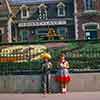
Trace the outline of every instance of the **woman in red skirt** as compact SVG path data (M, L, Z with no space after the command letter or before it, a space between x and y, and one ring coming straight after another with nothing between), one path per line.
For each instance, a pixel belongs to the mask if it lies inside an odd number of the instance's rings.
M68 83L70 82L71 78L68 71L69 67L69 64L67 60L65 60L65 55L63 54L60 55L60 60L58 64L58 70L56 75L55 80L60 83L61 91L62 93L66 93L68 90Z

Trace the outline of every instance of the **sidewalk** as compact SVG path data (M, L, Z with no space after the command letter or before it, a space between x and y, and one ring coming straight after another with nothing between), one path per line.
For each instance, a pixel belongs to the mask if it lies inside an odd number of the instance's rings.
M49 94L45 95L41 94L0 94L0 100L45 100L43 99L48 100L100 100L100 92L70 92L66 94Z

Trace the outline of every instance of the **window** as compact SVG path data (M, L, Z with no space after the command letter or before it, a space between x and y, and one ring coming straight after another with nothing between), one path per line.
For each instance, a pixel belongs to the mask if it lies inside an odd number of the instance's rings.
M65 5L61 2L57 5L58 11L58 16L65 16Z
M3 2L4 1L0 0L0 6L2 6Z
M2 42L2 30L0 30L0 42Z
M60 35L61 37L65 38L66 37L67 29L68 28L63 27L59 27L58 26L57 31Z
M57 29L59 34L64 35L65 35L66 31L67 32L65 28L66 27L58 27L58 29Z
M46 28L40 28L36 30L36 34L39 35L47 35L48 33L48 29Z
M21 10L21 16L22 20L24 18L29 18L29 14L28 7L24 5L22 5Z
M84 9L87 10L95 10L95 0L84 0Z
M47 6L43 4L40 4L39 9L39 18L40 20L45 19L47 19Z
M20 32L21 40L22 41L28 41L29 33L28 31L22 31Z
M27 10L25 9L21 10L23 11L23 15L24 17L27 16Z
M85 38L88 40L93 39L97 39L97 25L88 25L86 26L85 27Z

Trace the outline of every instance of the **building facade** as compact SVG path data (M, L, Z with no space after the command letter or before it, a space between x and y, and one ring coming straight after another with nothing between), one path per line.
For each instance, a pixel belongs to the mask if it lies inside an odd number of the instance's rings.
M74 21L74 4L73 0L9 0L9 2L12 12L12 17L13 21L12 26L12 41L18 41L25 42L37 40L41 40L46 38L50 32L52 33L56 33L56 35L61 37L61 39L65 39L67 40L71 39L75 39Z
M75 29L76 39L84 40L85 39L89 39L87 40L94 39L100 39L100 0L74 0L75 18Z
M8 36L9 32L8 27L9 13L9 12L6 0L0 0L0 43L3 42L8 42Z
M60 36L60 39L70 40L74 39L78 40L93 39L100 39L100 0L0 0L0 42L14 42L12 41L19 42L17 41L23 42L27 42L31 41L47 39L49 34L51 36L57 34L55 35L59 36L53 39L58 39Z

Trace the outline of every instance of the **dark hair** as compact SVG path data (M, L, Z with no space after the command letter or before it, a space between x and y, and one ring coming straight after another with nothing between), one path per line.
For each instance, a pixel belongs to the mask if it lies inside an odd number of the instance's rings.
M65 57L65 55L66 54L62 53L61 52L60 57Z

